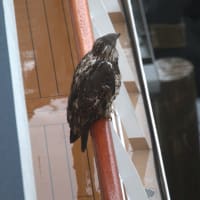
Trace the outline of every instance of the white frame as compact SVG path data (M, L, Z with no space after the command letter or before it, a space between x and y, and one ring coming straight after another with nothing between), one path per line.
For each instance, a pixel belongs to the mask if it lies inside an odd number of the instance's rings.
M24 197L25 200L36 200L36 193L34 175L32 156L30 139L27 114L25 102L25 97L23 83L21 66L20 59L18 42L16 24L14 5L13 0L3 0L3 6L5 19L6 37L7 41L11 75L13 91L10 91L13 93L15 113L14 113L16 120L16 126L17 130L16 131L18 135L18 140L21 166Z

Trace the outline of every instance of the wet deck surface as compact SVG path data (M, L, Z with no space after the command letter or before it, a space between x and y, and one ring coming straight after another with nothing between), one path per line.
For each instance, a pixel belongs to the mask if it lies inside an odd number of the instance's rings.
M15 8L21 59L23 74L29 122L35 173L38 200L62 200L66 199L70 200L81 199L100 199L99 189L96 169L94 165L94 158L91 144L89 144L89 150L85 153L81 152L79 142L72 146L69 142L69 129L66 122L66 111L67 101L66 96L68 95L73 72L78 61L77 60L75 41L69 9L68 1L62 0L15 0Z
M67 199L71 200L80 199L100 199L98 181L96 169L94 165L94 159L90 141L88 150L85 154L80 151L80 143L78 142L74 145L69 144L69 129L66 123L65 110L67 101L64 97L63 99L52 100L50 104L39 108L34 111L34 113L30 119L30 130L35 171L35 175L37 186L38 200L62 200Z

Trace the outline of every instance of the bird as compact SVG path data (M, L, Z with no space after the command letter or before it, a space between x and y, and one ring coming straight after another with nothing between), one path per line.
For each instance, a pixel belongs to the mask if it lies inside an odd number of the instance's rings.
M83 152L86 150L89 131L92 124L96 121L102 118L111 119L112 105L113 101L119 93L119 91L121 84L121 76L118 64L118 52L116 48L116 43L121 33L109 33L97 39L94 43L92 48L81 60L75 69L71 85L70 93L68 97L67 114L67 119L70 129L70 143L74 143L78 138L81 138L81 151Z

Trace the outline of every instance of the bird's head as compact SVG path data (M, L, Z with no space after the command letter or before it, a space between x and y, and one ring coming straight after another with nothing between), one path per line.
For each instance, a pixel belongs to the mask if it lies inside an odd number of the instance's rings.
M120 35L120 33L109 33L111 34L107 34L97 39L94 44L93 47L92 51L94 55L102 57L107 57L111 56L112 58L116 52L116 42Z

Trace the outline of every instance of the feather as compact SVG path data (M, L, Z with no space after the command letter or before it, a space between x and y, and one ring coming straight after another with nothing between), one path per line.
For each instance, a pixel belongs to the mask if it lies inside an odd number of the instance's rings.
M120 74L118 66L118 54L115 45L117 37L115 36L118 34L109 34L98 39L97 40L94 45L92 51L85 55L79 64L76 69L73 77L73 81L71 87L71 91L68 102L67 113L67 119L69 123L70 129L70 142L72 143L76 141L81 136L81 150L85 151L87 144L89 130L92 124L97 120L103 117L106 118L110 117L111 107L112 103L119 91L121 81Z

